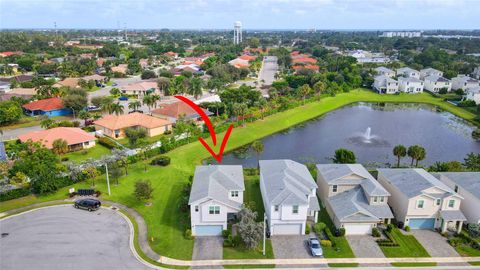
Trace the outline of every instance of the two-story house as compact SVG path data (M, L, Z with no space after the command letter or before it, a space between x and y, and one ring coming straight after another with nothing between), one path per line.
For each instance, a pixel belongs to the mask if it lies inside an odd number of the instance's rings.
M388 68L381 66L374 69L376 73L378 76L383 75L392 78L396 76L396 72Z
M402 68L398 68L396 72L397 76L410 77L418 79L420 78L420 72L409 67L404 67Z
M435 75L433 76L441 77L443 76L443 72L433 68L427 68L420 70L420 79L423 79L429 76Z
M452 89L455 90L461 89L465 91L466 90L470 88L475 88L479 86L479 82L478 80L465 75L459 75L453 78L452 79Z
M202 236L221 235L223 230L227 230L227 221L236 219L237 213L241 210L243 203L243 194L245 190L242 165L210 165L208 166L197 166L195 171L189 201L191 216L191 225L192 235L197 236Z
M345 228L346 235L371 234L372 228L382 223L388 224L393 217L393 215L387 203L391 194L382 187L366 169L360 164L317 164L317 174L318 194L326 208L326 209L337 228Z
M467 223L473 223L480 224L480 172L441 172L434 174L436 177L464 198L460 206L460 210L463 212L467 219Z
M260 174L260 187L268 223L268 229L271 235L301 235L305 234L307 217L316 222L318 218L318 212L320 208L316 194L317 185L306 166L291 160L259 160Z
M413 229L439 229L442 233L448 229L460 231L466 218L460 209L463 197L423 169L412 168L406 169L378 169L378 181L391 195L389 204L392 208L396 220Z
M398 80L398 86L399 92L412 93L419 93L423 92L424 84L424 82L415 77L399 77Z
M374 78L373 88L380 93L389 94L393 94L398 92L399 85L397 81L385 75L379 75Z
M451 81L443 77L436 75L429 75L424 78L424 89L429 91L432 92L438 93L441 89L446 89L447 93L451 91Z

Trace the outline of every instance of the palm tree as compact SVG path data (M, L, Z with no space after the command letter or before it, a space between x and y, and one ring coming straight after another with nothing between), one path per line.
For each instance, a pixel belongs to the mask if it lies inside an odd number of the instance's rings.
M263 145L262 141L256 140L258 141L254 141L251 146L254 151L257 155L257 161L259 161L259 157L260 155L264 150L264 143Z
M236 116L237 116L237 121L239 117L242 117L242 126L246 125L245 124L245 116L248 108L246 104L244 103L235 103L233 106L233 111Z
M192 78L191 81L190 94L194 96L196 100L198 97L202 95L203 84L204 84L202 79L198 78Z
M326 86L324 82L323 81L320 81L316 82L313 86L313 90L317 96L317 99L320 100L320 96L323 91L325 90Z
M166 95L165 92L165 90L169 88L170 83L170 79L169 78L161 77L157 79L157 85L158 89Z
M55 121L53 119L49 118L45 119L40 122L40 127L45 129L49 129L51 127L55 124Z
M264 114L266 109L268 105L268 103L265 98L261 97L256 103L255 101L255 107L258 107L260 109L261 113L261 119L263 120L264 118Z
M84 120L84 124L86 127L86 122L91 116L89 112L85 110L83 110L79 112L78 117L83 120Z
M150 112L152 106L154 105L156 101L155 101L153 96L151 95L147 95L143 97L143 104L147 106Z
M407 153L407 150L405 146L401 145L396 145L393 149L393 153L397 158L397 167L400 167L400 164L401 158L405 157Z
M418 167L418 165L419 161L424 160L426 157L426 152L425 148L421 147L419 147L418 150L418 154L416 160L416 167Z
M302 98L302 103L305 104L305 98L310 94L312 90L308 84L304 84L304 85L300 87L299 92L299 94Z
M110 113L111 109L114 103L113 100L114 99L106 98L102 100L101 107L101 111Z
M124 113L124 107L118 102L116 103L114 103L111 105L109 113L112 114L119 115Z
M151 94L153 101L154 99L154 103L153 105L156 109L157 107L157 102L161 100L161 99L160 95L154 94L152 96Z
M411 157L411 165L409 166L413 166L415 160L419 157L420 157L421 153L420 154L422 148L418 145L412 145L414 146L410 146L407 151L408 156Z
M128 108L134 110L132 111L137 111L140 106L141 106L141 102L137 100L135 101L133 101L129 103Z

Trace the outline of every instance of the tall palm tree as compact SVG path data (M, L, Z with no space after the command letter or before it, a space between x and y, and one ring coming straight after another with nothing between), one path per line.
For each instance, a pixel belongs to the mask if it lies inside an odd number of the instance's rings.
M86 122L91 116L89 112L85 110L83 110L79 112L78 117L83 120L84 120L84 124L86 127Z
M148 108L150 112L151 108L155 103L154 97L151 95L148 95L144 96L142 101L144 105L146 105Z
M237 116L237 121L240 116L242 119L242 126L246 125L245 124L245 116L247 112L248 108L248 106L244 103L235 103L233 106L233 111L236 116Z
M114 103L111 105L109 113L112 114L119 115L124 113L124 107L118 102L116 103Z
M418 165L419 161L424 160L426 157L426 152L425 148L421 147L419 147L418 150L418 152L416 160L416 165L414 166L418 167Z
M259 158L260 154L264 151L264 143L263 145L262 141L258 140L256 141L254 141L251 146L254 151L257 155L257 160L259 163Z
M101 107L101 111L110 113L111 109L114 103L113 100L114 99L106 98L102 100Z
M317 99L320 100L320 96L323 91L325 90L326 86L326 85L323 81L320 81L316 82L313 86L313 90L317 96Z
M128 108L134 110L132 111L137 111L140 106L141 108L141 102L137 100L135 101L133 101L129 103Z
M411 158L411 165L409 166L413 166L415 159L416 161L421 154L422 149L423 148L418 145L412 145L414 146L410 146L407 151L408 156Z
M160 95L154 94L152 95L151 95L154 102L153 106L156 108L157 108L157 104L159 100L160 102L161 98Z
M393 153L397 158L397 167L400 167L400 164L401 158L405 157L407 153L407 150L405 146L401 145L396 145L393 149Z
M302 103L305 104L305 98L310 94L312 90L308 84L304 84L304 85L300 87L299 92L299 94L302 98Z
M196 100L199 96L203 95L202 94L203 84L204 84L202 79L195 77L197 78L192 78L191 81L190 94L194 96Z

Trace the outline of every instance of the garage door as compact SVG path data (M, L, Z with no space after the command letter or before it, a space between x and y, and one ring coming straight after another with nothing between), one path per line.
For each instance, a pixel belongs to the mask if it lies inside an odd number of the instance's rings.
M371 234L372 226L372 224L344 224L345 232L348 235L360 235Z
M273 226L273 234L276 235L298 235L302 233L301 231L302 225L303 224L277 224Z
M409 224L408 224L411 229L429 229L434 230L435 218L412 218L409 220Z
M198 236L215 236L220 235L222 234L223 226L221 225L197 225L195 228L195 235Z

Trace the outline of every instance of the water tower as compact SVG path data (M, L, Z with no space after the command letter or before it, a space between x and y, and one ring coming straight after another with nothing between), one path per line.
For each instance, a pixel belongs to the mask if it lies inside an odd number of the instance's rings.
M234 44L240 44L242 41L242 23L240 21L236 21L234 24L234 39L233 37Z

